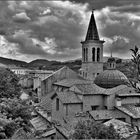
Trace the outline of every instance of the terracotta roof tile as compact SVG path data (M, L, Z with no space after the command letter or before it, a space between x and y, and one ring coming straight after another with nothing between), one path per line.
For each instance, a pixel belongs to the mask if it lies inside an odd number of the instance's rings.
M116 107L116 108L125 113L134 118L140 118L140 107L138 107L134 105L122 105L124 106Z
M95 84L76 84L75 87L76 87L80 90L82 94L105 94L106 89L102 88L101 88Z
M54 93L54 91L51 92L46 95L47 96L42 97L41 101L38 106L39 106L45 110L45 111L50 112L51 112L52 108L52 102L51 97Z
M57 94L59 98L62 102L67 104L68 103L82 103L82 101L80 99L74 92L70 91L65 91L67 92L57 92Z
M35 118L34 118L30 121L33 126L37 131L46 130L48 127L48 125L45 119L39 116Z
M111 123L113 125L115 130L118 132L122 139L123 138L127 138L134 134L136 134L136 132L131 126L131 125L125 122L115 119L112 119L104 123L105 125L110 126Z
M90 111L89 114L96 120L103 120L115 118L122 118L121 114L114 110L96 110L94 111Z
M65 87L70 87L76 84L84 84L91 83L91 81L79 79L66 79L59 81L53 84L56 85L57 85Z

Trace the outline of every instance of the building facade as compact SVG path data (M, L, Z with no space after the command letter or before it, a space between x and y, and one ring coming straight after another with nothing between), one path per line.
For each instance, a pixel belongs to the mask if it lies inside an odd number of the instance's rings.
M87 33L85 40L86 41L81 42L82 44L82 67L80 71L80 75L81 75L86 79L90 80L94 80L97 75L103 71L103 45L104 41L99 38L98 32L94 16L94 13L93 10L91 16Z

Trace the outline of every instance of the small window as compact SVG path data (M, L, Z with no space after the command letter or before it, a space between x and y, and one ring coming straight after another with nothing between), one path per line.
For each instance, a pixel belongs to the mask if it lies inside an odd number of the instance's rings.
M107 106L104 106L105 109L107 109Z
M59 99L57 97L56 102L56 109L58 112L59 108Z
M97 110L98 106L91 106L92 111L93 110Z
M100 48L97 48L97 62L101 61L100 60Z
M66 116L68 116L68 105L66 105Z
M95 59L95 48L92 48L92 60L94 63Z
M87 78L87 73L85 73L85 78Z

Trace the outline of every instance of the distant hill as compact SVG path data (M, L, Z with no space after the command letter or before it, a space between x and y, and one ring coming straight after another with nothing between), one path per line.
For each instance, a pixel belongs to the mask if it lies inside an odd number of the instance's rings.
M64 61L66 62L55 61L51 61L44 59L37 59L32 61L28 63L24 61L22 61L6 58L0 57L0 63L4 64L5 65L12 65L20 67L30 68L35 69L41 69L56 70L66 65L67 66L74 70L78 70L81 66L81 59L74 60ZM103 60L104 62L108 62L107 61L109 57L104 57ZM128 62L129 60L122 59L122 62ZM116 58L118 57L114 58L117 60L121 58Z
M0 57L0 63L1 63L5 65L11 65L22 66L26 66L27 64L27 62L23 61L16 60L2 57Z
M115 60L121 59L123 63L124 62L130 62L132 60L130 59L122 59L117 57L113 57L115 58ZM109 57L104 56L103 58L103 62L107 62L107 61Z

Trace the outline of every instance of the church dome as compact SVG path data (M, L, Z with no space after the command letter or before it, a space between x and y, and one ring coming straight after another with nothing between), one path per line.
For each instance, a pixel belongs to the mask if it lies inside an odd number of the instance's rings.
M101 73L96 77L94 83L95 81L95 84L103 88L111 88L121 85L125 85L129 84L129 81L125 75L121 72L117 70L113 69L109 70L106 70Z

